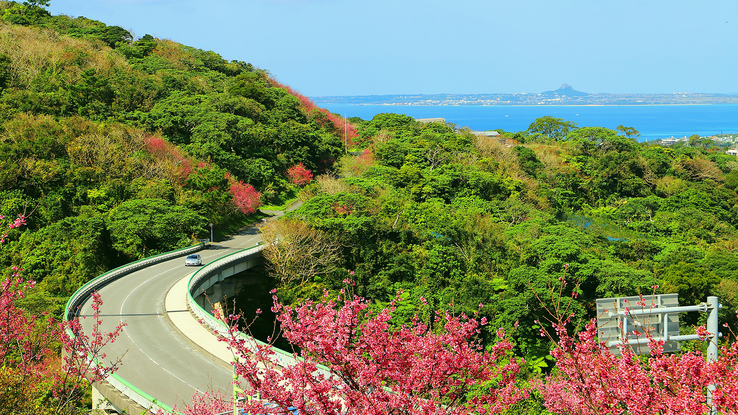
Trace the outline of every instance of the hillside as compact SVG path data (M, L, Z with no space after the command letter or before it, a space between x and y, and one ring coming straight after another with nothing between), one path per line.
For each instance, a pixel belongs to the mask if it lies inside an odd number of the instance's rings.
M540 94L543 96L551 98L552 97L585 97L589 95L588 93L576 90L571 86L567 84L563 84L560 88L550 91L546 91Z
M481 135L441 122L422 123L401 114L379 114L371 120L352 119L353 125L315 106L311 101L272 79L268 72L244 62L224 60L218 55L147 35L135 40L125 29L80 17L52 16L33 3L0 2L0 216L4 228L20 214L27 217L28 227L9 230L0 251L0 264L8 278L19 264L23 276L38 282L38 289L19 301L22 311L58 313L69 295L88 279L125 262L186 245L209 234L209 222L221 233L259 220L258 206L299 198L302 207L263 228L266 259L280 299L290 304L348 291L366 297L376 311L392 303L394 327L427 322L428 333L441 331L432 316L439 309L483 319L482 344L491 349L499 332L507 331L513 354L526 360L517 379L524 387L566 367L553 368L552 341L540 335L552 310L570 318L572 334L595 315L596 298L678 292L681 304L696 304L715 294L724 306L719 317L729 330L737 331L738 279L738 160L699 136L669 147L637 142L634 128L577 127L575 123L551 117L538 118L526 131ZM542 400L537 395L506 411L510 413L543 413ZM705 316L692 315L681 318L682 334L694 332ZM549 96L582 95L566 85ZM687 342L684 351L704 348L704 342ZM569 309L556 309L561 299L573 299ZM346 152L349 139L356 151Z
M363 153L341 159L338 178L323 176L304 190L305 204L292 215L294 221L276 230L280 236L303 234L302 222L320 233L314 238L338 249L333 272L292 280L287 275L307 275L294 268L283 277L279 297L288 301L307 296L319 297L323 289L340 291L348 274L357 283L355 291L385 305L402 291L397 323L408 323L416 313L427 319L432 309L447 307L470 316L477 312L489 321L488 340L500 326L514 337L517 353L531 363L531 374L546 366L550 343L539 335L540 321L546 321L553 300L551 290L564 278L568 283L562 295L576 298L571 310L574 323L596 317L595 299L678 292L681 304L696 304L715 294L723 304L720 320L735 328L738 257L737 207L738 161L706 140L691 140L691 144L669 148L636 142L634 129L578 128L572 123L547 116L534 122L530 130L493 137L478 136L442 123L423 124L403 115L381 114L358 125L358 130L367 147ZM700 315L682 316L682 333L692 333ZM290 269L286 260L279 269ZM705 347L700 342L687 347Z
M567 269L568 277L582 282L577 315L592 318L592 303L598 297L633 295L660 285L659 292L679 292L683 302L693 303L716 291L733 308L738 266L736 223L738 162L701 139L682 147L666 148L636 142L634 129L576 128L575 124L549 117L536 120L529 131L502 134L502 138L478 137L442 123L421 124L405 116L382 114L369 121L356 119L360 132L344 128L341 121L246 62L227 62L215 54L146 35L135 41L125 30L81 17L51 16L44 9L3 1L0 28L0 210L9 220L22 211L29 215L28 231L12 235L0 256L3 265L22 264L24 274L40 282L40 298L31 298L37 308L58 307L78 286L103 271L127 261L182 246L208 234L208 222L220 230L254 221L259 203L281 203L309 181L288 177L296 166L318 178L302 191L303 206L281 232L307 225L331 251L325 271L313 275L296 270L282 280L282 298L295 299L339 288L347 272L355 273L361 294L386 302L399 290L405 290L410 314L421 297L438 307L451 303L471 313L479 303L492 304L483 311L493 325L511 328L515 321L528 323L516 333L521 355L540 359L545 353L531 332L542 311L535 297ZM362 155L341 157L346 133L364 150ZM726 310L725 321L736 321Z
M81 17L52 16L41 7L0 1L0 213L11 219L20 213L28 214L28 228L18 239L11 233L9 245L0 253L1 265L21 264L27 277L37 280L46 298L38 300L40 309L50 300L57 308L78 286L105 270L134 259L190 244L194 238L207 237L210 223L220 232L253 221L258 204L277 203L294 196L295 186L286 175L290 168L301 165L316 174L328 171L342 152L346 132L342 120L312 105L309 100L273 80L267 72L244 62L223 60L219 55L147 35L135 40L124 29Z

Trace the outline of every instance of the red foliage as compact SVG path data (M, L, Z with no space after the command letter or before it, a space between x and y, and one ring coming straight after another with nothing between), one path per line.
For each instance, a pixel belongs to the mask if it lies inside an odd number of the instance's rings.
M62 346L64 350L63 363L63 371L58 378L60 385L64 385L65 389L53 391L60 400L70 386L81 390L86 386L80 379L85 379L91 383L101 382L117 370L120 363L120 358L109 364L110 359L105 359L109 362L100 366L93 361L107 358L102 349L107 345L114 342L123 330L125 323L118 324L111 332L101 332L100 328L102 324L101 309L103 302L99 293L95 291L91 294L92 300L91 307L93 311L92 317L94 320L93 329L91 334L84 333L79 319L65 321L59 324L61 334Z
M441 414L493 413L505 410L527 394L526 388L516 389L517 362L509 356L510 344L503 339L485 353L478 342L471 341L485 322L443 313L437 313L436 327L444 326L444 331L432 331L416 317L411 325L398 327L390 323L396 303L376 314L370 311L368 302L355 296L348 298L342 290L340 298L316 303L308 300L295 307L281 305L274 296L274 306L286 340L301 350L303 360L277 371L273 349L267 345L255 345L236 336L235 329L239 317L229 316L230 336L224 339L240 357L235 369L265 401L255 400L245 406L246 411L264 412L263 404L270 401L274 406L267 413L286 414L288 406L296 407L301 413L352 414L432 413ZM557 367L550 375L533 382L551 413L591 415L608 414L673 414L688 415L709 413L711 408L706 399L707 388L713 388L712 405L718 413L738 413L738 341L723 345L715 362L707 362L702 352L664 355L663 343L648 335L651 357L640 359L627 344L621 348L621 356L615 356L597 337L596 324L592 320L581 333L572 336L567 330L571 302L552 289L550 307L554 334L541 329L554 343L553 355ZM702 326L695 333L709 340L712 335ZM565 277L561 277L561 289L566 286Z
M715 390L713 393L713 402L718 410L724 413L738 413L738 341L734 340L732 343L723 345L719 351L719 356L717 361L710 365L710 373L711 379L715 384Z
M655 346L651 358L642 364L629 346L621 348L621 356L614 356L605 345L596 338L596 324L593 320L576 338L568 335L565 325L556 324L555 329L559 339L557 346L551 354L556 360L557 370L543 382L538 385L547 407L553 413L580 414L688 414L698 414L708 412L705 400L705 388L714 380L705 358L701 353L692 352L679 355L662 355Z
M325 109L321 108L317 111L323 112L333 124L336 132L345 135L349 145L353 145L353 139L358 138L358 133L355 126L347 121L348 120L335 114L330 112Z
M342 117L336 115L323 108L319 107L307 97L299 93L290 87L280 83L274 79L270 79L269 82L280 88L284 89L299 100L304 110L307 114L314 114L319 113L328 119L332 125L334 133L346 136L347 144L352 145L354 139L358 137L358 133L355 126Z
M340 204L336 203L331 206L335 213L342 215L348 215L353 213L353 209L349 206L345 204Z
M192 397L191 402L184 410L183 415L214 415L226 413L232 413L233 409L232 399L225 396L221 391L207 391L203 393L197 393ZM161 411L159 414L164 415Z
M3 231L0 235L0 244L4 243L8 235L7 230L8 230L20 228L22 226L26 224L26 218L24 214L19 214L18 217L8 224L6 225L7 231ZM0 214L0 221L4 221L5 216Z
M13 266L11 277L2 282L0 293L0 365L3 369L0 373L0 383L4 386L0 392L0 401L5 405L9 404L20 413L30 413L41 404L52 413L70 413L83 397L89 383L99 382L117 369L118 363L106 366L94 364L94 360L105 358L101 350L106 345L115 341L124 326L120 325L108 334L100 332L100 308L102 301L98 293L91 294L94 323L91 337L82 332L80 323L77 319L58 323L45 313L31 314L16 305L35 287L35 282L23 278L19 267ZM61 371L54 363L58 362L53 352L56 343L60 343L64 353ZM25 216L20 216L6 227L13 230L25 224ZM38 397L45 395L48 402L40 401ZM4 238L0 238L0 243L4 243ZM5 218L0 214L0 220Z
M300 163L288 169L287 174L288 177L293 184L299 186L303 186L308 184L312 181L313 177L312 173L309 169L305 168L303 164Z
M367 167L371 166L374 162L374 155L369 148L366 148L357 158L361 165Z
M148 152L152 155L161 157L166 155L170 146L164 139L159 137L153 136L146 136L144 140L145 147Z
M714 386L713 405L719 413L738 413L738 343L722 346L717 361L707 362L704 354L698 352L664 355L662 340L656 340L648 329L643 334L648 341L651 356L647 359L640 359L628 343L620 347L621 356L614 356L604 342L598 339L595 319L590 321L585 330L574 336L570 335L567 328L571 315L569 309L572 299L564 300L562 295L566 282L565 275L559 279L560 287L557 295L551 287L552 309L544 304L551 317L554 335L541 328L541 334L550 338L555 346L551 354L556 359L556 370L544 379L538 381L536 387L540 391L547 409L553 413L591 415L610 414L681 414L686 415L707 413L711 410L706 398L707 387ZM709 341L716 341L704 327L698 327L695 333ZM641 297L639 306L646 306L645 298Z
M230 186L230 192L233 198L233 202L237 209L246 214L253 214L261 204L260 201L261 194L255 190L255 189L252 185L241 182L234 182Z
M260 392L260 398L246 403L244 409L251 413L265 413L264 403L271 403L275 406L266 409L266 413L287 413L287 408L294 407L301 413L381 415L392 414L474 414L499 413L523 397L524 393L514 385L519 368L517 361L510 357L511 344L503 338L486 352L476 337L485 321L446 313L437 313L433 329L416 317L411 325L396 327L391 323L394 304L376 314L369 311L369 302L362 298L344 294L336 299L316 303L309 300L296 307L281 305L275 295L273 309L278 315L285 339L301 350L302 359L280 370L274 365L278 362L270 345L254 345L239 338L235 330L239 317L231 316L225 320L231 322L229 336L224 339L239 357L235 367L238 374L247 381L249 388Z
M176 178L183 181L187 179L192 172L192 163L181 149L169 143L162 138L154 136L146 136L144 140L145 149L155 159L169 168L173 173Z

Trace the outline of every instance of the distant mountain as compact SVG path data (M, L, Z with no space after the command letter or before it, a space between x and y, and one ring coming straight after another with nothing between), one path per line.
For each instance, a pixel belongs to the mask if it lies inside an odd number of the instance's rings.
M428 106L451 105L671 105L738 104L738 94L690 93L644 94L624 94L588 93L576 90L568 84L563 84L559 89L538 93L488 94L423 94L344 96L311 97L316 104L387 105L424 105Z
M540 95L548 97L563 97L561 96L570 97L581 97L588 96L588 93L575 90L573 87L567 84L563 84L560 88L552 91L546 91L540 94Z

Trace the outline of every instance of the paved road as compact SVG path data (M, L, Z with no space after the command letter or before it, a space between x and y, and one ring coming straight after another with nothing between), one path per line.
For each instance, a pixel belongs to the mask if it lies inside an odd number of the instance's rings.
M196 391L221 390L228 396L232 390L232 375L230 365L204 351L172 324L171 320L167 314L190 313L184 306L181 310L165 310L165 296L176 283L194 272L196 268L184 266L184 256L154 265L128 275L100 289L102 300L103 330L109 331L123 320L127 325L118 340L103 351L109 356L105 360L123 355L122 365L117 374L137 388L158 399L167 405L182 408ZM254 245L262 239L254 227L241 234L215 244L215 248L201 251L204 264L217 258ZM81 307L81 315L91 315L89 300ZM92 319L88 318L82 321L86 333L91 331Z

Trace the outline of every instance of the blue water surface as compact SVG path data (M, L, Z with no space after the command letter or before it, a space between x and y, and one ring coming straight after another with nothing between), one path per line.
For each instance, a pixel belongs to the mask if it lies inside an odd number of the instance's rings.
M640 141L674 137L688 137L695 134L703 136L738 133L738 105L653 105L633 106L627 105L605 106L435 106L389 105L329 104L317 104L332 112L349 117L358 117L368 120L380 113L396 113L403 114L416 118L426 118L439 117L460 127L467 127L475 131L501 129L510 132L524 131L537 118L544 116L551 116L574 122L580 127L596 126L614 129L621 125L634 128L640 132Z

